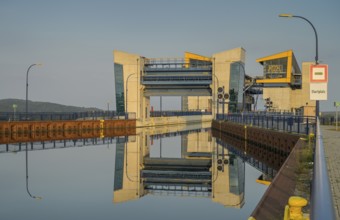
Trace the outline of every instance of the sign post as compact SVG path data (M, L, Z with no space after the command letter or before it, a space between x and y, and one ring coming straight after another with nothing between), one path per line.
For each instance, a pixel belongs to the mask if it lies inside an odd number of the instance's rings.
M335 120L336 126L336 132L338 129L338 107L340 106L340 102L334 102L334 106L336 107L336 116Z
M316 117L320 116L319 115L319 100L327 100L328 91L327 86L328 88L328 65L324 64L316 64L310 66L310 100L315 100L316 102Z

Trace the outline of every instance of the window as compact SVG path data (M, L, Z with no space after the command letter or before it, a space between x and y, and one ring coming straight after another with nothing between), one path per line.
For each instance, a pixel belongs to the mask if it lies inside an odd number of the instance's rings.
M117 113L121 113L125 112L124 95L124 87L123 70L123 66L120 64L114 63L114 69L115 81L116 99L116 107Z

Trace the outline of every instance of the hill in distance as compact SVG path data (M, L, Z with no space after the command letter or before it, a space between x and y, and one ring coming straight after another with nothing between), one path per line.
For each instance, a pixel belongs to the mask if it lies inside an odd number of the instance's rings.
M54 103L44 102L32 101L28 100L28 111L31 112L76 112L97 111L102 111L102 109L94 108L89 108L72 106L68 106ZM25 100L17 99L3 99L1 100L0 101L0 112L13 112L13 105L17 105L16 110L18 112L25 112Z

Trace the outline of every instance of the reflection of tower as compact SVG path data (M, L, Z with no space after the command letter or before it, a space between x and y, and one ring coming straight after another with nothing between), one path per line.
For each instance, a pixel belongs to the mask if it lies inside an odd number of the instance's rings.
M144 195L144 190L142 186L141 186L139 173L140 167L140 160L141 154L138 141L137 142L134 136L128 136L130 137L120 138L117 139L116 148L115 172L114 185L114 193L113 202L116 203L137 199ZM133 140L127 140L131 138Z
M165 195L176 195L183 196L212 198L212 200L225 206L242 207L244 195L244 164L241 159L227 153L229 152L221 147L217 148L213 146L210 130L198 129L187 131L177 131L173 133L167 133L162 135L158 134L150 136L147 129L143 129L136 137L136 141L124 139L128 143L117 143L116 148L116 162L115 171L114 194L113 202L117 203L137 199L147 194L152 195L158 194ZM150 144L161 143L155 139L162 139L163 147L166 147L166 142L171 143L172 148L174 141L171 137L181 134L181 145L179 157L173 157L165 150L160 154L150 157L150 148L158 147ZM218 164L218 157L224 157L228 162L224 164L220 172L217 170Z
M211 164L211 151L208 151L203 154L198 154L197 150L191 151L188 150L189 146L193 146L193 149L196 149L198 145L195 137L201 136L207 136L208 132L198 133L198 129L193 131L180 132L181 136L181 149L177 148L180 154L179 156L171 156L175 154L168 149L168 151L162 151L161 155L148 156L144 157L143 170L140 172L143 179L144 188L148 190L148 194L157 195L171 195L190 196L209 197L211 190L211 174L210 170ZM171 150L177 149L173 145L175 140L170 138L173 136L177 136L177 133L168 133L163 136L157 135L152 137L156 139L161 139L164 147L165 143L169 143ZM206 141L203 145L208 146L212 144Z
M237 157L233 154L229 154L229 151L223 147L214 143L218 146L216 146L215 154L213 155L212 172L212 190L213 188L212 196L212 200L221 204L225 206L230 206L240 208L244 205L244 195L245 173L245 165L241 158Z

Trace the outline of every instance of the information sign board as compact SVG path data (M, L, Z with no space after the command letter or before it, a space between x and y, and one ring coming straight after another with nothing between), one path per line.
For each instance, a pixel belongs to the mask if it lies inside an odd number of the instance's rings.
M310 74L310 82L313 83L321 83L328 82L328 65L324 64L320 65L311 65Z
M311 83L310 86L310 100L327 100L327 96L328 92L327 87L327 83Z

